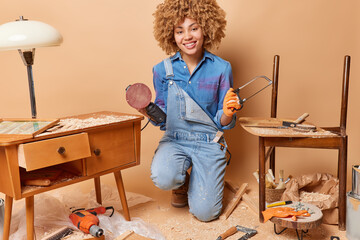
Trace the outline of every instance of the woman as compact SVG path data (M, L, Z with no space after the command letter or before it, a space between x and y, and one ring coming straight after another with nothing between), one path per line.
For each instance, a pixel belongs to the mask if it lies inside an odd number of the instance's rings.
M154 15L154 35L160 46L170 57L153 67L153 81L156 94L155 104L161 108L167 115L166 122L158 124L165 132L154 155L151 167L151 178L156 186L165 190L173 190L172 199L172 205L179 208L189 204L190 212L201 221L210 221L217 218L221 214L226 162L226 143L222 135L224 130L234 128L236 119L235 112L241 107L237 97L232 88L233 81L230 63L209 52L209 50L218 47L223 37L226 23L225 13L218 5L215 0L166 0L158 5ZM190 175L186 172L191 169Z

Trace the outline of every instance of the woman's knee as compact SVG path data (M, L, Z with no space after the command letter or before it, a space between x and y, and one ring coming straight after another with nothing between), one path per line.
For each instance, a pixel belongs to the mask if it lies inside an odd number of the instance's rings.
M170 190L175 189L181 186L182 183L181 180L177 174L171 173L173 172L162 170L164 171L152 171L151 176L152 182L153 180L154 185L163 190Z
M190 212L199 220L204 222L208 222L216 219L220 216L222 208L222 203L214 204L215 205L203 204L190 204L192 203L189 204L190 208Z

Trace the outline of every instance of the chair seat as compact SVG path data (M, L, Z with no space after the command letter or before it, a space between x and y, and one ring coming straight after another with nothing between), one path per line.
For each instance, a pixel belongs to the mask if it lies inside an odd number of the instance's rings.
M253 135L264 137L280 137L285 138L283 137L296 138L335 138L340 137L340 133L338 132L323 129L317 126L316 131L309 131L305 132L300 129L294 128L283 128L281 124L284 121L294 121L289 119L269 118L247 117L243 117L239 119L241 125L245 130ZM303 123L309 125L315 125L311 123L305 122Z

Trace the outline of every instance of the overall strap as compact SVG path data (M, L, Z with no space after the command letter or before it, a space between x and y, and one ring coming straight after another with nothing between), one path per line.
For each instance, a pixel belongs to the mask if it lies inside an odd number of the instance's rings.
M170 56L168 59L167 57L164 61L164 63L166 74L166 78L169 79L169 78L174 77L172 64L171 61Z

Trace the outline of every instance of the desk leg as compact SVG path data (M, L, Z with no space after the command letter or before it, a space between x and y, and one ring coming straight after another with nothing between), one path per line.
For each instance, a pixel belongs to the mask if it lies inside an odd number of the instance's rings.
M259 218L260 222L264 223L264 219L262 213L265 209L265 152L264 139L263 137L259 137Z
M7 240L9 239L10 231L11 220L12 214L13 198L7 195L5 197L5 210L4 217L3 234L3 240Z
M101 188L100 177L96 177L94 179L95 189L97 204L98 202L101 206L102 204Z
M116 171L118 172L114 172L115 179L117 186L120 197L121 203L123 208L124 216L127 221L130 221L130 216L126 198L125 191L123 183L122 176L120 171Z
M343 137L339 151L338 175L339 181L339 230L344 231L346 230L346 192L347 170L347 137Z
M32 197L28 197L25 199L26 205L26 218L27 236L27 240L33 240L34 238L34 196L30 196Z

